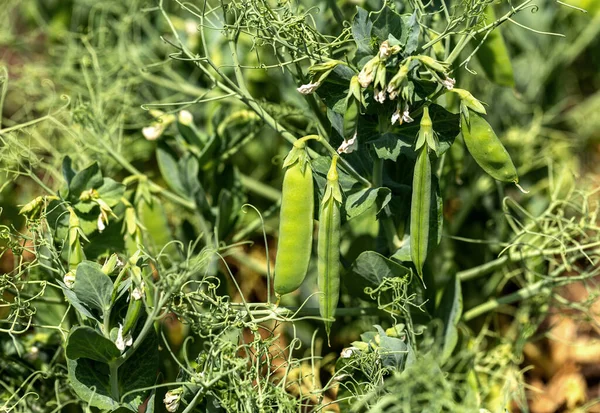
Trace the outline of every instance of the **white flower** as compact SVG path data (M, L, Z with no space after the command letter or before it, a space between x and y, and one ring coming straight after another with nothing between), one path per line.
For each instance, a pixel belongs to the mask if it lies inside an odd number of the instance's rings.
M386 93L385 89L380 91L376 89L374 98L375 100L376 101L380 103L384 103L386 99Z
M406 104L402 115L402 121L406 123L410 123L414 121L415 120L410 117L410 113L408 104Z
M390 54L391 53L391 49L388 41L386 40L380 45L379 54L380 58L383 59L387 58Z
M353 355L355 351L359 351L359 349L355 347L351 347L343 349L340 355L341 358L349 358Z
M97 223L97 227L99 232L103 232L106 227L105 223L104 222L104 217L102 213L100 213L98 217Z
M128 347L132 345L133 341L131 334L127 334L127 336L123 337L123 325L119 323L119 328L116 342L115 343L116 347L121 351L124 351L126 347Z
M356 131L352 138L348 140L344 140L340 146L337 150L338 153L344 153L348 154L356 150L358 146L357 139L357 133Z
M158 139L162 134L164 128L159 124L154 124L154 125L142 128L142 133L146 139L152 141Z
M392 125L393 125L398 121L400 120L400 125L404 123L410 123L414 121L410 116L409 108L408 104L406 104L403 112L401 114L399 109L398 109L392 114L391 121Z
M189 19L185 21L185 31L188 36L190 36L195 35L198 31L196 22L193 20Z
M172 390L167 392L164 397L163 401L168 412L176 412L179 406L179 405L181 398L181 390L177 389L179 390Z
M63 281L66 286L71 289L73 288L75 281L75 274L72 272L74 271L69 271L68 274L67 272L63 278Z
M448 89L448 90L452 90L453 89L456 82L456 80L452 78L447 77L446 79L442 81L442 85Z
M188 126L192 124L193 122L193 116L190 112L186 110L183 110L179 112L178 117L179 122L184 125Z
M297 91L305 95L313 93L320 85L320 82L316 82L314 83L309 83L301 86L297 88Z
M372 83L373 79L373 72L367 73L364 68L358 75L358 81L360 84L362 88L366 88Z
M139 300L142 298L144 289L144 282L142 281L141 285L138 287L134 288L134 289L132 292L132 296L134 300Z

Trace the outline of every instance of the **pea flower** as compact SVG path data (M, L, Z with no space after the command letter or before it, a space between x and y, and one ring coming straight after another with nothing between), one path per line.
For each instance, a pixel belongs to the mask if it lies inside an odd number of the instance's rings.
M181 399L182 393L183 391L181 387L177 389L171 390L166 393L163 401L168 412L176 412L179 406Z
M405 103L404 109L401 113L400 107L398 107L396 111L392 114L391 121L392 125L399 121L401 126L404 123L410 123L414 121L414 120L410 115L409 105Z
M347 140L345 139L337 150L337 152L341 154L342 153L348 154L356 150L358 146L357 137L357 132L353 133L355 134L351 138Z
M442 81L442 85L448 89L448 90L452 90L453 89L456 82L456 80L452 78L448 77L447 77Z
M301 86L297 88L297 91L301 93L302 94L307 95L312 93L319 87L321 83L317 81L318 82L313 83L309 83Z
M63 281L66 286L71 289L73 288L75 281L75 273L72 271L68 271L63 278Z
M375 78L379 66L380 60L379 56L375 56L365 64L365 65L358 75L358 81L362 88L366 88L372 83Z
M142 280L142 283L132 291L132 298L135 300L139 300L142 298L144 290L144 283Z
M119 323L119 328L116 341L115 342L116 347L121 351L124 351L126 347L128 347L132 345L133 341L131 334L129 332L124 338L123 335L123 325Z

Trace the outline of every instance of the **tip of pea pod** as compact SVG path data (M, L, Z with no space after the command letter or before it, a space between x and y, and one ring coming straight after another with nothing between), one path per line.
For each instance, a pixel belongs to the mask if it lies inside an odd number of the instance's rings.
M530 191L524 189L518 182L518 180L516 180L513 182L518 189L523 193L525 194L529 194Z

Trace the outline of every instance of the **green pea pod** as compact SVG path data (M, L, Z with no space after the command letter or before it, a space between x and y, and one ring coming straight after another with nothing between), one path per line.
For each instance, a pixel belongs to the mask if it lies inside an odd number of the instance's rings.
M514 74L508 51L506 45L499 28L494 28L480 46L477 52L477 57L487 77L493 82L502 86L514 87ZM496 16L493 7L490 5L486 7L484 22L487 25L496 21ZM486 34L482 34L474 38L480 43Z
M418 275L423 279L423 268L427 254L429 238L429 228L431 205L431 178L432 172L431 163L428 154L428 146L424 145L418 155L414 171L412 192L411 209L410 234L411 259L417 270Z
M284 168L287 168L284 175L280 213L279 235L274 274L274 290L278 297L296 290L302 283L307 273L311 255L313 231L314 208L314 186L312 172L306 147L305 140L319 137L309 136L296 141L293 148L284 161Z
M124 320L123 329L123 335L125 335L132 330L135 326L139 318L140 312L143 306L143 302L141 298L139 299L134 299L134 297L130 296L127 312Z
M339 158L336 154L333 158L331 166L327 175L327 182L321 206L319 218L318 247L318 285L320 292L319 299L320 315L326 319L325 326L328 342L332 323L339 299L340 269L339 252L341 219L340 212L340 207L342 203L342 192L338 181L337 162Z
M516 169L508 152L494 132L490 125L477 113L469 110L469 117L468 121L464 115L461 116L461 130L463 138L467 148L472 156L482 169L492 177L497 180L505 182L511 182L518 183L518 177Z

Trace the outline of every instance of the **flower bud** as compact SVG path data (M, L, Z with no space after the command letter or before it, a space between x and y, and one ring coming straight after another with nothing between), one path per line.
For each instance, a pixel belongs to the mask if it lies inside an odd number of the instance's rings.
M362 88L367 88L373 81L376 75L376 74L380 61L379 55L372 58L372 59L368 61L358 75L358 81Z
M469 108L476 112L482 114L486 114L485 108L480 101L473 96L469 91L463 89L453 88L451 91L459 96L462 102Z
M63 278L63 281L66 286L71 289L73 288L75 282L76 276L74 271L70 271L66 273Z

